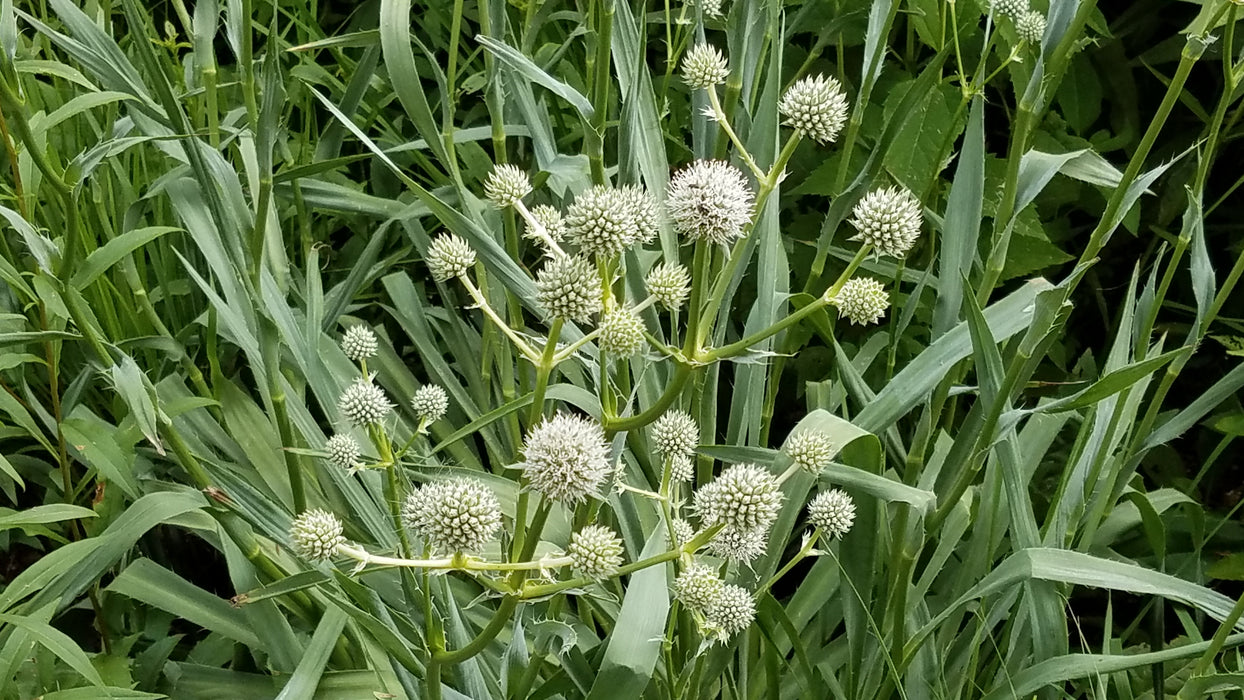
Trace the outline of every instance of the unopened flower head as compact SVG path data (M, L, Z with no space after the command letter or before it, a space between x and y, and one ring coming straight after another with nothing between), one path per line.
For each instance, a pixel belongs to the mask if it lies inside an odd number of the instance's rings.
M603 430L597 422L574 415L563 413L543 421L528 433L524 446L524 471L532 488L550 498L565 503L576 504L595 494L603 481L612 474L609 458L609 448L605 441Z
M339 468L348 469L352 468L359 462L361 455L361 448L355 439L347 434L335 434L326 441L325 448L330 463Z
M724 643L731 637L749 627L755 618L756 611L754 598L750 592L738 585L726 584L707 613L707 624L717 641Z
M378 342L376 336L369 328L360 325L349 328L342 338L341 347L348 359L356 362L374 357L378 350Z
M903 258L920 235L922 212L920 203L906 188L890 187L869 192L853 208L853 218L849 221L859 232L850 240L860 240L873 246L877 254Z
M572 534L567 553L572 562L572 569L590 578L601 579L612 575L622 563L623 550L621 541L610 528L593 524L585 527L579 531Z
M388 399L383 390L367 379L360 378L343 392L339 399L338 407L343 416L354 426L365 426L378 423L391 411L394 406Z
M531 209L532 218L541 225L549 238L556 242L562 242L566 236L566 226L565 221L560 211L551 205L542 204L536 206ZM539 236L528 226L523 233L525 237L538 240Z
M692 455L700 442L700 429L694 418L687 412L680 410L669 410L662 414L652 425L652 436L653 448L656 453L666 457Z
M846 282L831 301L839 309L839 318L847 317L853 325L866 325L876 323L883 317L889 306L889 296L881 282L871 278L852 278Z
M765 553L767 546L767 534L766 529L760 527L743 530L730 527L726 527L715 534L708 543L708 549L715 555L734 563L748 564Z
M695 0L689 3L691 6L699 6L704 16L709 17L717 17L722 15L722 8L723 0Z
M836 140L848 117L848 103L839 81L831 77L817 75L799 80L786 93L779 104L779 111L785 118L785 123L801 135L825 145Z
M693 610L705 613L712 609L720 596L725 585L713 568L703 564L696 563L689 566L676 576L673 583L673 593L675 598L685 606Z
M652 268L644 280L648 293L668 309L674 310L680 308L686 301L690 293L691 277L685 266L677 263L659 263Z
M701 43L694 46L686 53L682 63L683 80L693 89L711 89L716 85L724 83L729 75L729 69L726 59L719 50L708 44Z
M639 185L625 185L619 190L632 216L632 224L634 228L634 234L636 242L649 243L659 234L663 216L661 208L655 197L645 188Z
M496 166L487 178L484 185L485 196L500 208L512 206L532 191L531 181L523 170L512 164L502 164Z
M1029 11L1029 6L1028 0L992 0L991 5L991 11L996 16L1004 16L1016 20Z
M590 321L591 316L601 310L600 288L595 266L587 259L581 256L559 256L551 257L539 272L536 279L537 299L554 318L560 318L582 323Z
M802 469L814 475L818 475L829 463L834 453L834 446L832 442L823 432L812 430L804 430L789 436L783 450L792 461Z
M403 505L402 518L407 527L423 538L437 551L462 552L478 550L493 538L500 527L501 507L496 495L480 481L468 478L457 478L447 481L429 483L411 493Z
M1045 15L1037 11L1029 11L1022 14L1016 21L1017 34L1022 41L1032 44L1040 44L1044 36L1047 22Z
M476 254L468 242L454 234L441 234L432 241L428 249L425 260L435 280L442 281L465 275L474 264L476 259Z
M741 530L760 528L767 529L777 516L783 497L777 479L767 470L756 465L744 464L733 466L725 470L712 482L700 488L695 495L695 508L704 526L710 526L718 523Z
M645 342L643 322L635 312L628 308L617 308L603 315L599 324L600 334L598 340L600 348L610 354L621 357L627 357L637 354L643 349Z
M695 464L691 456L684 454L672 456L670 469L672 482L681 483L692 481L694 477L694 468Z
M317 562L326 560L332 557L337 547L345 542L342 523L334 514L318 509L312 509L303 512L293 520L289 533L290 541L296 554L305 559Z
M566 224L569 239L577 245L582 254L609 257L617 254L634 244L640 237L636 222L636 213L632 196L614 188L596 185L580 193L567 209Z
M742 237L753 213L754 195L743 173L737 168L723 161L711 160L698 160L674 176L670 183L667 201L667 209L676 231L690 240L702 240L727 245Z
M855 518L855 505L850 495L839 489L832 489L818 494L808 505L808 522L815 527L819 528L831 538L842 538L851 528Z
M445 391L441 386L434 384L427 384L417 389L411 400L411 407L416 417L430 424L442 418L448 409L449 400Z
M682 547L692 540L695 534L695 530L691 524L682 518L675 518L672 523L674 534L674 545L677 547Z

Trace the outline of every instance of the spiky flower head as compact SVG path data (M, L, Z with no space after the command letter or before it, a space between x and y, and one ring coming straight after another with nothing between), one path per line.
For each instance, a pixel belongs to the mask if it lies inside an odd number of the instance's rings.
M532 191L531 181L523 170L512 164L501 164L496 166L486 179L484 186L484 195L499 208L505 208L513 205Z
M1023 41L1032 44L1040 44L1044 37L1047 21L1045 15L1037 11L1029 11L1022 14L1016 21L1016 28L1019 38Z
M672 177L667 198L667 209L676 231L690 240L703 240L726 245L743 236L745 227L750 223L754 202L754 195L743 173L737 168L723 161L713 160L698 160Z
M442 418L448 409L449 401L446 391L440 386L435 384L427 384L417 389L411 400L411 407L414 413L421 421L425 421L430 424Z
M786 92L779 104L779 111L785 118L784 123L793 128L799 134L822 144L832 143L840 133L848 117L848 101L837 79L820 75L800 79Z
M563 503L576 504L595 494L603 481L612 474L608 449L601 426L594 421L575 415L563 413L544 420L528 433L524 446L525 462L522 466L532 488L550 498Z
M639 353L643 348L645 343L643 322L635 312L628 308L619 307L604 314L599 324L600 334L598 340L600 348L606 352L621 357L628 357Z
M723 0L694 0L688 3L692 6L699 6L705 17L716 17L721 16Z
M543 204L535 206L531 210L532 218L543 227L546 234L555 242L560 242L566 238L566 226L564 218L559 210L551 205ZM524 237L539 240L539 237L529 225L524 232Z
M695 507L704 527L720 524L742 530L768 527L777 516L783 497L777 479L767 470L759 466L750 464L741 464L729 467L712 482L700 488L695 495Z
M822 432L814 430L804 430L789 436L783 450L792 461L801 468L814 475L819 474L830 461L834 453L834 446L831 440Z
M728 64L722 53L710 44L701 43L692 47L686 54L682 63L683 80L693 89L710 89L717 85L725 82L729 74Z
M659 263L652 268L644 280L648 293L655 298L668 309L674 310L680 308L686 301L690 293L691 277L686 267L677 263Z
M694 477L694 461L689 455L679 454L672 457L671 462L671 479L676 483L690 482Z
M468 478L456 478L451 480L428 483L407 496L401 514L405 525L428 542L437 551L461 552L478 550L493 538L500 526L501 518L501 506L493 491L477 480Z
M649 243L656 238L660 231L661 224L664 218L662 208L656 199L647 189L640 185L624 185L619 190L632 216L635 238L636 242Z
M855 516L855 505L850 495L839 489L832 489L818 494L808 505L808 519L810 524L822 530L831 538L841 538L851 529Z
M623 550L621 541L610 528L594 524L585 527L579 531L572 534L567 553L572 562L572 569L590 578L601 579L610 576L621 566Z
M704 613L713 608L725 585L714 569L706 565L697 563L689 566L675 577L672 588L675 599L690 609Z
M465 275L474 264L476 259L476 254L468 242L454 234L441 234L432 241L428 249L425 259L427 265L435 280L442 281Z
M1030 10L1028 0L992 0L990 7L992 12L996 16L1002 16L1017 20Z
M581 256L565 256L559 255L551 258L538 273L536 281L537 299L554 318L561 318L582 323L590 321L591 316L601 310L600 288L595 266L587 259Z
M743 530L730 527L726 527L715 534L708 543L708 549L715 555L731 562L747 564L764 554L767 548L767 536L766 529L760 527Z
M675 518L672 522L674 537L674 545L678 547L682 547L692 540L695 534L693 526L687 521L681 518Z
M739 586L726 583L707 613L707 624L717 641L724 643L736 634L749 627L755 618L756 611L754 598L750 592Z
M328 454L328 459L331 464L340 468L349 469L353 467L358 463L361 456L361 448L355 439L347 434L335 434L325 442L325 450Z
M312 509L303 512L293 520L289 533L290 541L296 554L305 559L316 562L324 561L332 557L337 547L345 542L342 523L334 514L320 509Z
M877 254L903 258L919 236L922 222L922 211L920 202L906 188L891 187L868 192L853 208L853 218L849 221L859 232L850 240L860 240L873 246Z
M657 454L667 457L693 454L700 441L700 430L695 420L689 413L679 410L670 410L662 414L652 425L652 434L653 448Z
M839 318L847 317L852 324L865 325L876 323L883 317L889 306L889 296L881 282L871 278L852 278L845 283L831 301L839 309Z
M580 193L568 208L565 220L569 239L577 245L582 254L609 257L617 254L629 247L641 238L637 223L634 196L617 189L596 185Z
M345 390L339 398L338 407L343 416L354 426L365 426L378 423L391 411L394 406L388 399L384 391L368 379L360 378Z
M360 325L349 328L343 336L341 343L341 348L348 359L355 362L367 359L375 356L378 350L378 342L373 330Z

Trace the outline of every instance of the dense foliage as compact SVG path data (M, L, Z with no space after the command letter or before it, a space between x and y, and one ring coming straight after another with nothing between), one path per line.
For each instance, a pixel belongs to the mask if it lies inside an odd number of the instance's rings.
M1240 436L1243 432L1244 244L1237 221L1244 51L1235 47L1240 2L1141 0L1121 6L1082 0L380 0L362 3L6 0L0 10L0 553L0 699L445 697L1228 698L1244 692Z

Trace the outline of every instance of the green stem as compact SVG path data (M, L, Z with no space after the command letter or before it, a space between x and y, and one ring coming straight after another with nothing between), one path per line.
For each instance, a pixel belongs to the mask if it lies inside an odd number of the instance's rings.
M681 392L692 372L692 366L679 363L665 390L655 403L640 413L628 417L612 418L606 416L601 425L606 431L614 433L636 429L647 425L655 420L671 405Z
M496 313L480 291L465 274L460 279L477 306L510 340L525 358L534 363L539 362L539 354L525 341L502 319Z
M562 318L556 318L551 326L542 356L536 365L537 376L528 421L529 428L536 425L543 416L545 397L551 373L556 363L556 347L564 322Z

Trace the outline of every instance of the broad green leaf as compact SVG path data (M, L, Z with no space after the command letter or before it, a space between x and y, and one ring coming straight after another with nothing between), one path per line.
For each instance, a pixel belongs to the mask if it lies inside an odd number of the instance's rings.
M297 668L279 694L276 700L311 700L319 695L316 692L326 668L331 653L340 636L348 617L344 612L337 608L326 610Z
M242 643L252 648L260 648L259 639L247 625L243 614L224 600L194 585L180 576L148 559L134 560L105 590L137 600L190 621L206 629Z
M94 686L103 686L104 682L86 654L67 634L47 624L22 615L0 613L0 623L14 626L21 629L32 637L36 642L49 650Z

